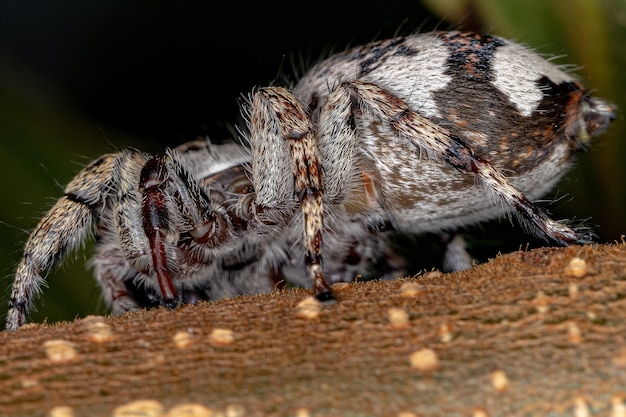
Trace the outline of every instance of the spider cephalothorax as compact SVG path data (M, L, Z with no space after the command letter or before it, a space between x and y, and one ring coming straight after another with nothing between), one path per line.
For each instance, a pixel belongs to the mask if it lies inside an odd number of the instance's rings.
M458 32L436 32L375 42L336 54L314 66L291 91L280 87L256 89L247 106L249 152L235 145L219 146L195 142L153 157L132 150L107 155L88 165L70 182L61 198L30 235L14 280L7 323L9 330L21 326L32 300L41 287L41 273L51 267L95 229L99 241L93 263L106 299L115 312L156 305L171 306L229 295L268 291L287 276L302 285L312 285L319 300L333 299L330 282L353 279L360 270L392 275L402 269L381 231L391 228L404 233L437 233L449 237L445 263L451 270L465 269L472 264L454 230L472 223L513 214L533 233L551 242L564 245L591 241L591 233L553 220L532 202L550 190L571 165L575 151L604 130L614 117L615 107L589 95L573 77L521 45L493 36Z

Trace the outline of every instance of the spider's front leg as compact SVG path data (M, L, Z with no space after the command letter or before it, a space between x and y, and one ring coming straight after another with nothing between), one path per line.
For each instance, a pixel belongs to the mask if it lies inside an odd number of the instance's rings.
M156 275L164 306L172 308L177 306L181 301L172 276L173 272L179 274L185 271L179 271L176 252L180 234L188 233L193 241L196 256L203 257L202 253L225 242L231 236L232 228L225 211L212 205L209 198L179 160L175 152L170 151L148 160L141 171L139 182L139 191L142 197L141 207L142 227L148 241L153 269Z
M178 306L178 294L170 273L172 262L168 262L167 254L173 252L174 244L167 245L167 239L170 232L169 221L169 213L167 197L164 185L168 178L168 170L163 155L149 160L142 169L139 184L139 189L142 194L142 226L149 243L153 269L156 273L159 287L163 300L163 305L172 308Z
M255 199L256 209L263 223L282 223L281 219L272 219L271 216L291 209L294 196L297 197L303 220L305 257L305 267L309 279L313 284L315 295L321 301L334 300L332 292L322 272L322 238L324 206L323 202L324 194L321 162L314 127L309 117L293 95L283 88L262 88L254 95L250 115L250 125L252 156L252 178L256 195ZM266 213L270 216L263 218Z
M60 264L67 254L82 243L93 231L94 220L100 216L102 208L111 194L111 190L115 190L120 173L120 168L127 165L142 165L143 159L138 153L130 151L106 155L91 163L78 173L66 187L63 195L48 212L31 233L25 245L22 258L16 269L6 321L6 329L14 330L26 323L26 315L30 311L34 298L40 294L44 280L40 274Z

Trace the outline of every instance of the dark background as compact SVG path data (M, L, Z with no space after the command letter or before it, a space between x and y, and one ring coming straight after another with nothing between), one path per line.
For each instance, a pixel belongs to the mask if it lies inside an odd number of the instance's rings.
M538 1L442 1L328 2L230 2L218 5L191 1L18 0L0 1L0 177L4 197L0 209L0 271L5 305L14 268L29 230L62 192L63 187L84 164L102 154L131 145L151 153L206 134L216 141L230 137L239 117L238 101L255 86L283 83L285 77L293 79L294 67L304 68L327 51L418 30L462 28L484 30L529 44L541 53L563 56L554 62L578 65L576 73L596 94L626 108L626 86L621 77L626 66L626 8L622 0L554 2ZM622 112L616 122L579 161L574 171L562 181L554 195L567 196L549 207L557 218L591 218L601 242L617 241L626 231L626 149ZM64 267L48 276L50 286L33 319L51 321L104 311L91 271L85 270L91 243ZM474 244L483 259L504 251L538 244L519 232L521 228L504 221L473 229Z

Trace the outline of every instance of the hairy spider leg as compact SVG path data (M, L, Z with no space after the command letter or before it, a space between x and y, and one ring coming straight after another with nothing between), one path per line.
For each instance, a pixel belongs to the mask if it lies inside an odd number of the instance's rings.
M475 154L462 138L452 134L414 111L401 99L376 84L358 81L344 83L338 88L346 91L346 100L356 100L362 108L367 109L396 131L401 138L406 138L416 146L462 171L474 173L488 192L501 200L507 207L511 207L522 222L537 236L564 245L590 242L593 238L589 231L582 229L578 232L565 225L550 218L545 211L530 202L507 178L485 159Z
M177 306L181 301L172 278L173 263L168 260L174 258L170 255L175 249L175 243L167 240L173 221L176 232L188 232L195 242L212 247L220 244L229 236L231 227L223 213L212 210L209 198L178 161L174 152L170 151L164 154L156 156L147 161L141 172L139 185L142 195L142 225L149 242L154 270L155 270L164 305L172 308Z
M166 254L166 240L169 230L169 218L165 188L169 175L164 162L165 155L160 155L147 161L141 172L139 185L142 195L142 225L149 242L154 270L155 270L160 290L163 297L163 305L172 308L178 305L178 294L172 280Z
M272 208L279 208L297 195L303 220L304 234L305 266L308 277L313 284L315 296L321 301L330 301L334 299L331 289L323 274L322 267L323 226L324 196L322 167L316 141L315 130L310 118L294 96L284 88L261 88L254 96L250 118L252 136L251 141L253 160L252 167L257 207L262 210L267 207ZM263 159L284 158L277 163ZM293 182L285 185L285 179L293 177ZM290 161L289 167L284 166L286 160Z
M41 288L45 281L40 274L55 267L62 262L66 255L82 243L93 231L94 220L99 216L99 212L110 190L115 188L115 182L120 165L119 161L125 153L105 155L91 163L79 172L66 187L63 195L47 213L31 233L25 245L23 256L17 268L9 302L9 308L6 319L6 328L13 331L24 324L34 298L40 295Z

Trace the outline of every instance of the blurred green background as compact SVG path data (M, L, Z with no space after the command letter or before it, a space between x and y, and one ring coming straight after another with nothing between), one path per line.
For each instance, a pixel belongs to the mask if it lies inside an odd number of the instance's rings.
M527 0L523 1L467 0L382 1L375 7L363 2L317 2L308 4L292 2L227 2L220 11L207 2L68 0L7 0L0 2L0 177L4 197L0 209L0 274L3 278L0 315L4 315L14 268L29 230L61 194L63 187L84 164L102 154L131 145L153 153L205 134L217 140L228 137L239 117L238 100L255 86L268 84L308 62L331 48L336 50L378 38L421 30L461 28L487 31L528 44L542 53L561 56L556 63L577 65L576 72L586 86L621 108L618 118L587 154L581 154L575 169L561 182L555 195L567 197L548 207L557 218L592 219L601 242L619 241L626 230L626 149L623 114L626 104L626 0ZM48 275L49 286L32 320L53 322L106 311L86 262L94 245L91 241L62 268ZM512 238L505 245L491 244L485 256L494 256L498 251L525 247L528 238L504 222L491 227ZM485 241L490 241L489 227L479 229Z

